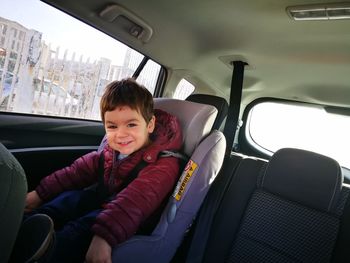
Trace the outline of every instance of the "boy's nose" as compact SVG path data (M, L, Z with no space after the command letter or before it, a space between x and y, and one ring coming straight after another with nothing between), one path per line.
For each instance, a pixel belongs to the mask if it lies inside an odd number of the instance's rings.
M127 133L125 129L123 128L119 128L117 132L117 137L122 138L127 136Z

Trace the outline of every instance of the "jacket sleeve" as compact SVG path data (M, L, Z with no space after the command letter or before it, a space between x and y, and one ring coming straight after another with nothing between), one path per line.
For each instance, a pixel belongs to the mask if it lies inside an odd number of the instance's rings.
M171 157L160 158L154 163L149 165L141 170L137 178L129 184L126 188L116 195L115 199L107 204L106 208L98 216L92 229L94 233L105 239L112 247L126 240L135 234L142 222L145 220L157 209L172 190L179 176L179 162L177 158Z
M80 189L90 185L97 180L98 173L98 169L100 153L94 151L83 156L74 161L72 165L56 171L42 179L36 190L40 198L45 201L50 200L58 194L62 192L67 190Z

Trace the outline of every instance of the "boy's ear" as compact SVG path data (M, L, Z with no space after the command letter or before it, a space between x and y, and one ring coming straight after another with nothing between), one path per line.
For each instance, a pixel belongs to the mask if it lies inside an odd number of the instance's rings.
M153 115L147 126L148 133L152 133L153 132L155 127L155 123L156 119L154 115Z

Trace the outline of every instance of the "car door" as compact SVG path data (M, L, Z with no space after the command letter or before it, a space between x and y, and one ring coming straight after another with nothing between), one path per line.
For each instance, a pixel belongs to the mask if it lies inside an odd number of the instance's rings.
M114 39L44 3L39 3L28 10L25 18L18 15L15 8L1 16L1 31L0 66L0 142L6 146L20 162L26 172L29 190L35 188L40 179L56 170L71 164L77 158L87 153L97 149L105 133L99 111L99 102L106 85L112 81L128 77L133 77L148 88L152 93L159 92L156 88L159 75L164 73L164 67ZM35 16L45 17L47 14L52 18L48 21L40 20L43 25L33 23ZM87 40L93 39L94 46L87 46ZM72 41L68 36L79 36L77 41ZM57 35L59 39L52 36L53 31ZM58 29L64 24L65 30Z
M72 161L86 153L97 149L100 142L104 135L104 129L102 123L99 121L72 119L44 116L15 113L0 112L0 140L14 155L19 161L26 172L29 190L34 188L38 183L41 178L58 169L69 165Z

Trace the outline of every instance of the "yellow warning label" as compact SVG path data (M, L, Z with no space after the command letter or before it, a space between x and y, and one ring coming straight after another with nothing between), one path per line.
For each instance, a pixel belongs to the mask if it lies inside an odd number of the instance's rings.
M193 161L191 160L190 159L186 166L175 189L173 196L178 202L181 198L186 188L186 186L190 179L192 175L196 169L198 165Z

